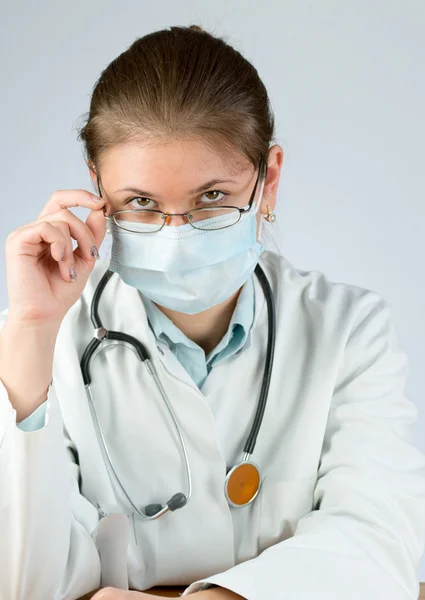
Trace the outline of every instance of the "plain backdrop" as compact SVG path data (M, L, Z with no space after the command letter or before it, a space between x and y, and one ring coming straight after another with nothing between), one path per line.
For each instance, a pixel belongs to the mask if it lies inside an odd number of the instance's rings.
M286 152L278 200L279 244L282 253L298 268L321 270L331 278L377 291L392 305L401 342L411 360L407 394L420 410L415 442L425 452L425 325L424 312L425 202L424 193L425 165L425 0L275 0L153 1L137 0L117 1L105 0L39 1L0 0L0 112L1 126L0 171L1 192L0 217L0 308L7 307L4 245L8 232L35 219L55 189L85 188L93 191L75 129L88 109L91 90L102 69L137 38L151 31L175 25L198 24L231 43L257 68L269 92L276 118L277 140ZM425 559L419 577L425 582ZM76 212L85 219L88 211Z

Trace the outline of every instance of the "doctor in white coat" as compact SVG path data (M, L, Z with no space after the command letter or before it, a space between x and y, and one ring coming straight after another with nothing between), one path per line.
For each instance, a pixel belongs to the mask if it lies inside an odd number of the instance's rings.
M205 600L377 600L415 600L418 594L417 572L425 541L425 456L412 444L412 429L418 416L414 405L403 394L407 365L396 338L390 306L377 293L331 280L321 273L300 271L277 253L264 248L262 230L265 219L272 223L283 154L281 146L272 144L273 120L267 94L255 68L223 41L197 28L176 27L140 38L104 70L94 89L87 122L81 133L98 198L84 190L56 190L36 220L10 233L6 243L8 307L1 315L0 348L0 599L5 600L70 600L103 586L95 597L114 600L153 598L142 591L156 585L186 585L184 595ZM275 302L275 346L266 402L254 449L246 455L247 441L256 419L270 339L270 304L257 268L265 274ZM128 334L143 345L146 362L123 340L104 337L107 330ZM112 238L112 259L96 260L106 224ZM97 303L102 327L95 327L92 311L94 293L106 272L109 278ZM256 467L226 488L227 472L241 463ZM92 209L85 223L68 210L76 205ZM88 344L95 349L88 375L82 364Z

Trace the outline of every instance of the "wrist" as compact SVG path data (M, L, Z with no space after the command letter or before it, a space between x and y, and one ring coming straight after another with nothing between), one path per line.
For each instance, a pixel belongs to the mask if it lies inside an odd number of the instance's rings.
M6 331L10 335L15 335L18 333L27 333L41 335L45 338L50 337L56 338L58 332L62 321L57 319L48 321L40 320L23 319L9 310L7 316L7 318L0 332Z

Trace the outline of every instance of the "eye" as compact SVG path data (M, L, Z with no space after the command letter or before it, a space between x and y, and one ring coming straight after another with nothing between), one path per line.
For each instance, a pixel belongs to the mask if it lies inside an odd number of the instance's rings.
M203 196L220 194L222 195L219 199L216 195L214 198L207 198L207 202L203 201L202 202L202 203L207 204L214 204L212 203L220 204L230 195L225 193L218 190L212 190L203 194Z
M151 209L155 208L156 203L148 198L141 197L137 197L131 199L126 202L126 207L130 209L141 209L139 208Z
M128 200L125 204L126 208L131 209L158 209L157 203L149 198L143 197L135 197ZM209 205L222 204L225 199L230 195L218 190L210 190L212 191L205 192L201 198L201 205ZM204 201L203 197L207 197Z

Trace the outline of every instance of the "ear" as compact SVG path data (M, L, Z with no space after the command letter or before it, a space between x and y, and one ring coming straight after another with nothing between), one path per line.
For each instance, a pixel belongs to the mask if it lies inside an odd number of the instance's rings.
M266 179L264 185L263 196L260 210L262 214L266 215L270 212L274 211L276 203L278 185L279 183L281 170L284 158L284 152L281 146L275 144L269 151L267 173Z

